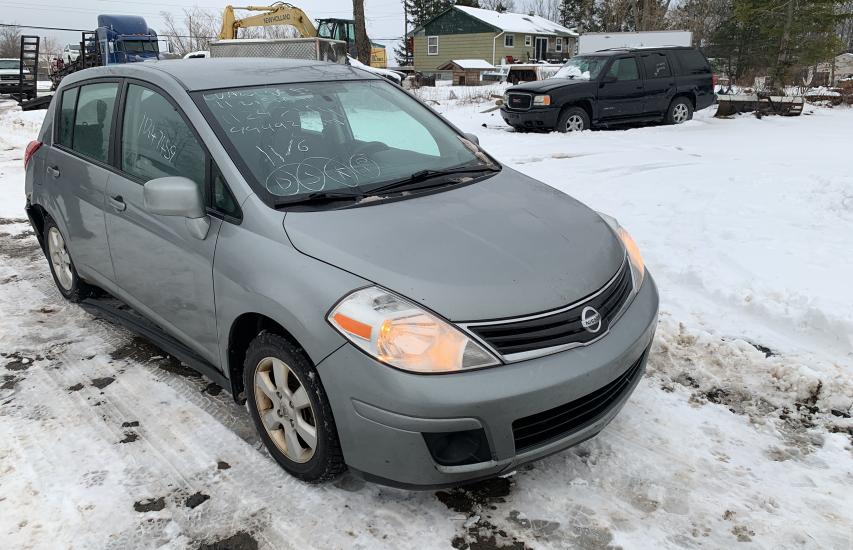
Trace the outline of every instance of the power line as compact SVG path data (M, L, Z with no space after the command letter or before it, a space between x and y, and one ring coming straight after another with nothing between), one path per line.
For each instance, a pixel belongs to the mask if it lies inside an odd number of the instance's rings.
M38 26L15 24L0 23L0 27L23 28L43 30L79 32L88 32L94 30L92 29L65 28L61 27ZM160 34L164 38L174 37L177 38L196 38L213 40L217 38L210 36L192 36L188 35ZM401 40L401 37L391 38L377 38L371 37L370 39L374 41L392 41Z

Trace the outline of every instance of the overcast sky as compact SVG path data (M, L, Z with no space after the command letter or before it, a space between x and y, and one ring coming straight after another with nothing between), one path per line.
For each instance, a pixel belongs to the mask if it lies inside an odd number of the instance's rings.
M1 0L0 5L0 22L88 30L96 28L97 14L123 14L143 16L150 27L159 33L164 27L160 11L170 11L179 22L185 8L199 7L220 14L226 4L239 5L259 5L272 4L272 0L198 0L194 2L190 0L73 0L64 2L60 0ZM401 0L365 0L365 9L369 36L372 40L391 45L403 32L403 13ZM352 18L352 0L290 0L290 3L304 10L312 20L325 17ZM77 43L80 39L80 32L60 32L26 29L20 29L25 33L54 36L61 46L70 42Z

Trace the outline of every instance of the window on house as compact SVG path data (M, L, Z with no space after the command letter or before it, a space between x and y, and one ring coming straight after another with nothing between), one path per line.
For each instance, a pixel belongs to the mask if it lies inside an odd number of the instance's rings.
M529 47L530 46L532 45L532 36L530 35L525 35L525 46Z
M555 46L555 51L559 53L563 52L563 42L561 37L557 37L556 39Z
M428 55L438 55L438 36L427 36L427 51Z
M505 47L510 48L514 47L514 35L512 34L508 34L506 35L505 36Z

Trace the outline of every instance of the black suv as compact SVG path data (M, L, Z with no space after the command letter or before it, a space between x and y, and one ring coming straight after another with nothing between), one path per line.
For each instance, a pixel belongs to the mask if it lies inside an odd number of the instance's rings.
M679 123L689 120L695 110L710 106L714 101L714 76L706 57L695 48L681 47L662 47L635 49L622 48L605 50L573 57L551 78L510 87L505 95L501 113L505 121L518 130L556 130L562 132L585 130L592 127L634 122L656 122Z

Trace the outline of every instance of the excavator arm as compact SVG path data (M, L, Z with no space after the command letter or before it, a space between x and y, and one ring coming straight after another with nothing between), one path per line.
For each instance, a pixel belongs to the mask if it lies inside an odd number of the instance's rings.
M289 25L295 28L302 37L317 37L317 30L307 15L300 9L290 4L282 2L277 2L268 6L254 6L236 7L229 5L225 6L219 38L225 40L237 38L237 30L241 28L263 26ZM259 14L240 19L235 18L234 10L264 12Z

